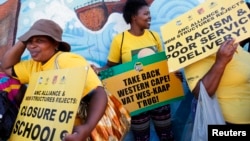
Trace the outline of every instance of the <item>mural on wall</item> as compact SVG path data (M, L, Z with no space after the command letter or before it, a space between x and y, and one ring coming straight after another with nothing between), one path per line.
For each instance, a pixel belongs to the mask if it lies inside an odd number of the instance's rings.
M122 14L122 7L127 0L38 0L0 0L0 19L1 17L0 36L1 49L2 49L6 46L11 46L15 41L14 37L18 37L26 31L37 20L42 18L49 19L56 21L64 30L63 39L71 44L73 52L77 53L85 57L89 61L99 66L105 66L110 44L114 35L123 31L129 28L123 19ZM151 14L152 18L151 29L160 32L160 26L191 9L205 0L146 0L150 5ZM28 59L30 55L26 51L22 59ZM5 50L0 50L1 52L5 52Z
M77 53L83 56L90 62L100 66L105 66L110 44L114 35L123 31L130 27L126 24L122 16L122 7L127 0L42 0L38 1L32 0L21 0L21 4L20 15L18 19L18 26L17 37L24 33L37 19L44 18L56 21L64 30L63 39L71 44L73 52ZM199 4L201 0L162 0L146 0L150 5L152 20L151 29L160 32L160 26L177 16L185 12ZM23 55L23 59L29 58L28 51Z
M105 24L110 14L115 13L115 12L122 13L122 9L124 5L127 0L92 0L88 1L84 1L80 4L75 7L74 8L78 18L85 27L93 31L96 31L102 29ZM153 0L146 0L149 5L151 4Z
M6 1L0 0L0 56L2 56L5 51L10 47L12 46L15 41L16 27L18 16L20 3L16 0L10 0ZM0 60L1 62L1 58Z

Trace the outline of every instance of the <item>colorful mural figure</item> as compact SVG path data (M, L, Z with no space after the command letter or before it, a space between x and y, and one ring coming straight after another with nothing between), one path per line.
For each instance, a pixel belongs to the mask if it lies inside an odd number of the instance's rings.
M88 0L86 1L82 0L74 9L77 14L77 16L83 25L87 27L89 29L93 31L101 30L100 29L104 26L108 19L109 15L115 12L121 13L124 3L128 0ZM145 0L150 4L151 4L153 0Z

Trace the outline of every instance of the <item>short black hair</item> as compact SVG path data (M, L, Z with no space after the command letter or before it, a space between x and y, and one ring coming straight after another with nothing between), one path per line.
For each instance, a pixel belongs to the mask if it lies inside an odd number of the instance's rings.
M148 6L147 2L144 0L127 0L127 1L124 6L123 9L123 17L126 23L129 24L131 23L131 20L132 16L136 15L139 9L144 6Z
M246 2L247 5L250 10L250 2Z

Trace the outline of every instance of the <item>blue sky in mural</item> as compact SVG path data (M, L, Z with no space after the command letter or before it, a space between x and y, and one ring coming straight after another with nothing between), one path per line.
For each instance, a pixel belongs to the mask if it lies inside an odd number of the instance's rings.
M2 4L8 0L0 0L0 4Z
M72 52L77 53L85 57L88 61L97 65L105 65L110 43L111 43L112 37L118 33L128 28L123 19L121 13L113 13L109 15L108 20L102 29L96 31L92 31L85 27L84 26L77 17L76 13L74 10L75 7L91 2L91 0L26 0L21 0L21 6L18 23L17 38L22 34L38 19L44 18L53 20L57 22L64 30L63 39L71 44L72 48ZM193 8L205 0L154 0L150 7L152 19L152 24L151 29L152 29L160 33L160 26ZM23 59L29 58L28 52L24 52ZM4 0L0 0L0 3L6 1Z

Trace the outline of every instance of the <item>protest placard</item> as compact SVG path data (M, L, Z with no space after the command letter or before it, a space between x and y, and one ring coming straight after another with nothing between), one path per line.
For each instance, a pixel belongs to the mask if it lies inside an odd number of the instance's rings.
M165 50L168 60L169 70L170 72L175 71L206 57L216 52L221 44L226 40L231 38L235 38L237 43L238 42L249 37L250 29L250 14L249 9L244 1L240 0L208 0L203 3L182 15L167 23L161 27L161 33L163 38Z
M61 141L65 132L71 133L73 128L74 123L78 107L80 103L81 97L83 97L83 92L88 69L88 67L78 67L80 68L61 69L55 70L43 71L32 74L32 76L26 92L13 128L12 134L9 141L19 141L23 140L28 141L37 141L35 140L44 141Z
M169 73L168 68L165 52L161 52L156 54L133 60L129 62L116 66L110 68L101 72L101 77L104 87L120 101L130 113L132 116L164 105L176 100L183 98L184 94L181 80L173 73Z

